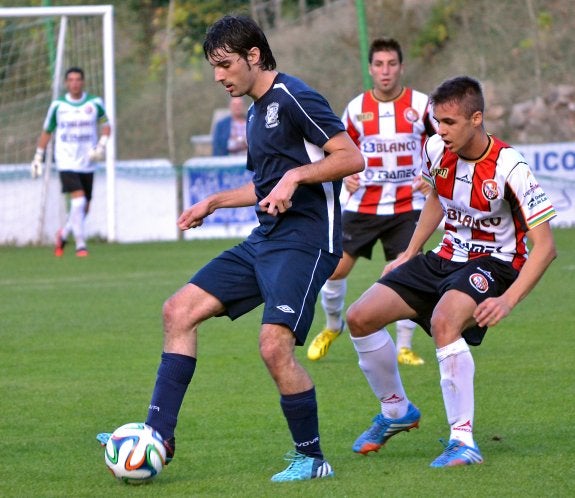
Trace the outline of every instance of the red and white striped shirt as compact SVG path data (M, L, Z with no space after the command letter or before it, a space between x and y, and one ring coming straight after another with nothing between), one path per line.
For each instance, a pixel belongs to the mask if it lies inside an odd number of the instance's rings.
M445 232L442 241L434 250L440 257L457 262L465 262L479 257L490 256L512 263L515 269L520 270L527 258L526 232L542 223L555 217L556 213L549 199L535 178L524 158L520 153L494 136L490 136L490 145L482 157L474 161L465 160L445 148L444 143L438 134L428 139L424 149L424 165L422 171L424 180L429 182L437 192L444 212Z
M425 122L430 126L428 96L410 88L404 88L400 95L392 101L384 102L376 99L371 90L364 92L353 99L346 108L342 118L348 132L360 149L367 165L360 175L360 187L347 201L345 210L367 214L382 215L390 215L422 209L425 198L420 192L413 192L412 183L421 171L421 154L422 146L427 136Z

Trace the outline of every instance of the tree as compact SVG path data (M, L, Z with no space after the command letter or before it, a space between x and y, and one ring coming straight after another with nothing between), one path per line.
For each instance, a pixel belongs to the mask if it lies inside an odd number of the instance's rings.
M174 63L187 64L203 57L202 44L206 30L211 24L224 15L230 13L249 14L249 0L204 0L200 2L196 0L174 0L172 8L171 22L168 27L167 20L170 0L128 0L129 7L142 26L146 48L152 52L152 69L159 69L164 63L164 48L168 37L166 30L171 29L170 37L173 50L179 54Z

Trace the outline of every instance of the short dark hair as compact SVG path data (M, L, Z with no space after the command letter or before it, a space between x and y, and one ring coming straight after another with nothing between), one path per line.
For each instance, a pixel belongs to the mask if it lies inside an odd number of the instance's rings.
M476 80L468 76L459 76L446 80L437 87L430 96L430 102L435 105L453 102L461 104L467 118L470 118L476 111L484 112L484 99L480 83Z
M260 60L258 65L264 70L272 70L276 68L276 62L269 45L266 37L262 30L254 20L247 16L237 16L227 15L215 22L207 31L203 46L204 53L206 58L211 57L217 58L218 54L222 52L233 53L237 53L243 58L247 60L247 56L250 49L257 47L260 51Z
M85 77L83 69L79 67L75 67L75 66L67 69L65 73L65 79L67 79L68 75L72 73L77 73L81 75L82 80L86 78Z
M403 61L402 49L398 41L392 38L377 38L372 42L369 50L369 54L368 59L371 65L374 53L383 51L396 52L398 56L399 62L402 63Z

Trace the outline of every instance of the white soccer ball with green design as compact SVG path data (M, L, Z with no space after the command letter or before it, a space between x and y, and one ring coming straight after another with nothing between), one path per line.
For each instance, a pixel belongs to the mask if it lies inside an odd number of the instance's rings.
M149 482L161 472L166 460L166 452L161 435L151 427L143 423L129 423L120 427L113 432L105 447L105 462L111 472L117 479L130 484L141 484Z

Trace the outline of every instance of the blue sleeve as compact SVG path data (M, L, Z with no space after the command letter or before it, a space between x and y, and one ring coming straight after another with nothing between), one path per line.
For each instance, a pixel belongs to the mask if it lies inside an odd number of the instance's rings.
M305 91L297 94L296 99L297 105L291 107L292 120L295 126L299 127L306 140L319 147L323 147L327 141L337 134L346 130L340 118L335 115L326 99L318 93L314 91Z

